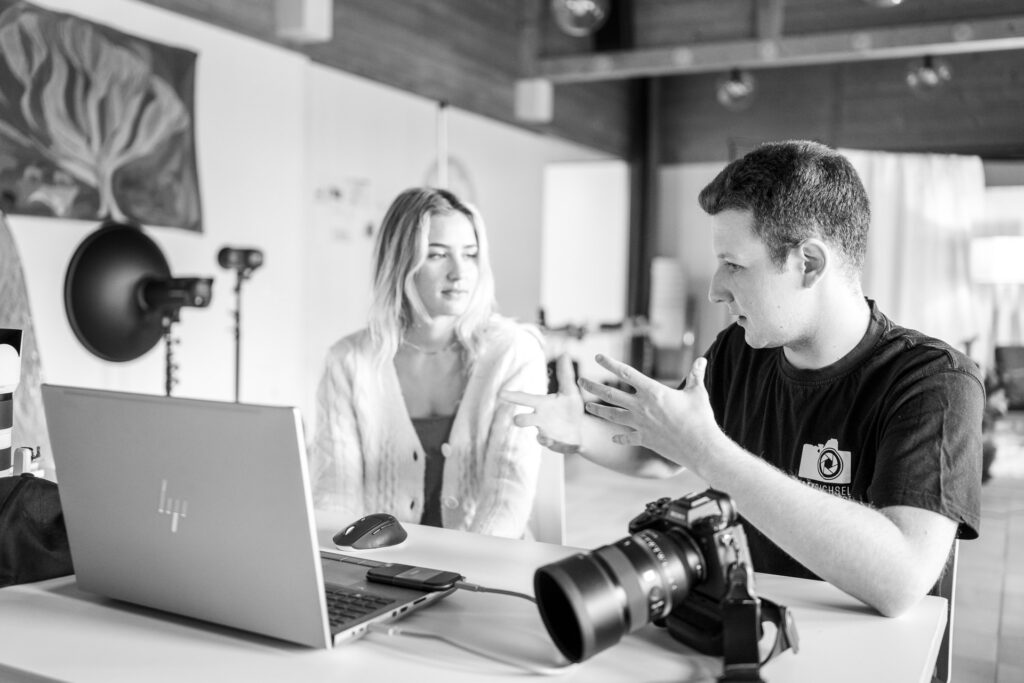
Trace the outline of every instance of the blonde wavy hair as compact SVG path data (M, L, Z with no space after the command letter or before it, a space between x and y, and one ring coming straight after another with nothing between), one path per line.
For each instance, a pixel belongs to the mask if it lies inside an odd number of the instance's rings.
M460 213L467 217L474 229L478 247L478 282L470 297L466 311L458 317L455 327L456 337L465 350L468 367L475 360L482 335L497 307L495 299L493 273L490 265L485 224L475 207L458 199L454 194L444 189L423 187L407 189L397 196L385 214L375 242L373 272L373 295L368 318L368 327L378 364L388 363L394 356L406 331L417 319L430 318L415 285L414 276L427 258L430 223L432 216Z

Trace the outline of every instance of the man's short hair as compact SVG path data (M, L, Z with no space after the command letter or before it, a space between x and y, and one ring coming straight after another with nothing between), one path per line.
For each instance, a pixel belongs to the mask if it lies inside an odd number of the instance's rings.
M726 210L751 211L753 218L753 230L766 245L773 263L781 268L791 249L809 237L818 237L842 253L851 272L859 273L863 267L870 216L869 204L864 186L849 160L832 148L813 141L786 141L765 143L725 167L699 194L700 206L711 216Z

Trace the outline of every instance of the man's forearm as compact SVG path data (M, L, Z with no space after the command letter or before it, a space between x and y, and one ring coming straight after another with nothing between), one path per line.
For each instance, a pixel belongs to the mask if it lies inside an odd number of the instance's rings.
M780 547L817 575L887 615L893 616L907 609L925 594L938 578L955 531L955 522L929 512L924 527L903 523L903 518L893 519L886 513L809 487L741 448L723 434L702 447L707 450L694 465L695 473L711 486L729 494L745 518Z

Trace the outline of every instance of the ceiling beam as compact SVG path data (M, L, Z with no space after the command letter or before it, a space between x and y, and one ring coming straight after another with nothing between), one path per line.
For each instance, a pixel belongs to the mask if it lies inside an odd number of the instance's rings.
M755 69L852 62L933 55L1024 49L1024 13L992 19L977 19L952 23L907 25L856 31L833 32L766 39L712 42L683 46L641 49L538 59L533 75L557 83L568 83L726 71L733 68ZM781 1L776 12L781 11Z

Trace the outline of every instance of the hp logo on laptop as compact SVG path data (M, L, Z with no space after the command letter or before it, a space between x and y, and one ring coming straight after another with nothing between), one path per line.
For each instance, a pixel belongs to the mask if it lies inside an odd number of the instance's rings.
M161 479L160 501L157 512L171 516L171 532L174 533L178 532L179 521L187 517L188 501L184 499L174 498L167 495L167 488L168 484L166 479Z

